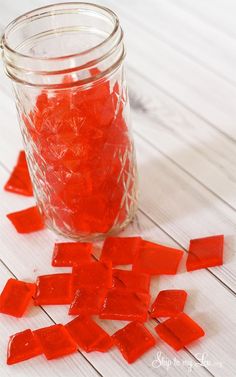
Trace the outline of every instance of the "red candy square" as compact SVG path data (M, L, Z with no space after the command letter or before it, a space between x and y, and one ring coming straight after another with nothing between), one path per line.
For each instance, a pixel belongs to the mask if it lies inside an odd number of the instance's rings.
M156 344L156 340L143 324L135 322L131 322L123 328L117 331L112 337L116 346L118 347L123 356L128 362L128 363L132 363L136 360Z
M96 262L87 263L79 266L74 266L73 271L73 285L74 289L86 286L98 287L103 288L107 288L111 287L112 283L112 272L111 263Z
M198 239L194 239L190 241L190 244L188 256L186 264L187 271L191 271L203 268L218 266L223 264L223 255L224 235L217 235Z
M27 330L17 333L11 336L9 340L7 354L7 364L10 365L29 359L39 355L42 354L42 350L37 338L36 337L29 328Z
M147 241L142 241L141 245L134 261L133 266L133 270L150 274L151 275L172 274L176 274L179 263L183 255L183 251L173 248L168 247L151 242Z
M187 296L187 293L183 290L164 290L160 292L159 293L156 298L151 307L151 317L155 318L160 317L172 317L183 311L185 304Z
M76 352L77 350L77 345L68 332L64 326L60 324L56 324L58 325L54 325L36 330L33 332L36 336L41 346L43 352L48 360L53 359Z
M9 178L4 187L6 191L26 196L33 196L33 190L31 181L28 169L25 169L19 166L15 166Z
M20 151L18 158L17 163L12 172L9 179L8 180L4 187L5 190L11 192L27 196L33 196L33 192L32 185L30 177L26 160L25 153L24 151Z
M118 288L122 289L123 288L131 290L138 292L149 293L150 283L150 275L133 271L114 269L112 272L112 288Z
M74 265L75 264L80 264L87 263L92 261L91 252L92 254L92 244L90 243L75 242L72 242L68 243L56 243L54 247L54 250L52 260L52 266L57 267L69 267Z
M69 313L71 315L85 314L89 315L94 314L98 314L100 309L102 305L107 291L106 289L90 287L80 287L76 292L73 300L70 306Z
M36 207L31 207L24 210L13 213L7 215L7 218L11 221L18 233L29 233L41 230L44 228L44 224L43 219L37 207L35 206Z
M73 320L65 325L66 328L78 346L80 348L87 352L96 351L105 352L113 346L113 341L111 337L94 321L91 318L83 316L79 316Z
M160 337L163 340L173 348L176 350L178 350L182 348L201 337L205 334L202 328L193 320L189 316L184 313L179 313L178 315L169 319L155 327L156 332Z
M0 299L0 312L6 314L11 315L17 317L21 317L24 313L31 300L36 288L35 284L25 282L14 279L9 279L6 284L1 294Z
M105 240L102 251L101 255L100 260L105 261L111 261L113 266L117 265L132 264L135 256L141 242L141 237L110 237Z
M37 287L35 297L35 305L51 305L70 304L72 297L72 274L67 273L61 274L55 274L39 276L37 279L36 284Z
M107 319L120 320L135 321L139 321L143 322L146 321L147 317L148 306L150 301L150 297L149 294L135 292L127 290L113 288L108 291L103 304L100 311L100 318Z

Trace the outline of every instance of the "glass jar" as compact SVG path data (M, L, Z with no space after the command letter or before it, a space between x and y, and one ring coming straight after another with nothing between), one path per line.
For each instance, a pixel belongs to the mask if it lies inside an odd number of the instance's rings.
M129 107L123 64L125 55L122 30L117 17L111 10L97 5L77 2L52 5L37 9L21 16L8 25L2 39L3 56L6 72L13 84L17 110L35 196L38 205L48 227L63 235L80 239L88 239L118 232L128 224L135 214L137 203L137 177L134 147L130 128Z

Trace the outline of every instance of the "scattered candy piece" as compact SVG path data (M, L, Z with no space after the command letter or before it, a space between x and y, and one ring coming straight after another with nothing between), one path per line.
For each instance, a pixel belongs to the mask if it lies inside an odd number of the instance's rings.
M188 256L186 264L187 271L191 271L203 268L218 266L223 264L223 255L224 235L217 235L198 239L194 239L190 241L190 244Z
M147 314L150 298L149 294L134 292L128 290L120 289L113 288L108 291L103 304L101 308L99 316L104 319L122 320L133 321L139 321L144 322L147 318Z
M100 260L105 261L111 261L113 266L120 265L128 264L132 264L135 256L142 240L141 237L107 237L104 243L101 255Z
M147 273L151 275L172 274L176 274L179 263L183 255L183 251L173 248L168 247L151 242L143 240L138 251L135 259L133 265L133 270L136 271Z
M66 273L60 274L55 274L39 276L37 279L36 284L37 287L35 295L35 305L53 305L70 304L72 297L72 274Z
M42 350L39 342L35 335L34 335L30 329L27 329L27 330L17 333L11 336L9 340L7 354L7 364L10 365L32 358L41 354L42 354Z
M187 296L187 295L186 291L182 290L162 290L164 291L160 291L156 298L151 307L151 312L150 316L154 318L161 317L172 317L183 311L185 304Z
M85 314L88 315L94 314L98 314L102 305L107 291L106 289L90 287L80 287L76 292L73 300L70 306L69 313L71 315Z
M43 219L37 207L35 206L31 207L24 210L13 213L7 215L7 218L11 221L18 233L29 233L41 230L44 228L44 224Z
M91 286L95 288L97 287L103 288L107 288L111 287L112 283L112 272L111 263L106 263L100 262L94 261L96 262L87 263L82 265L74 266L73 269L73 286L75 289L86 286Z
M79 316L73 320L65 325L66 328L78 346L80 348L87 352L96 351L105 352L113 346L113 341L111 337L94 321L90 317Z
M173 348L178 351L179 350L195 340L201 337L205 334L202 328L193 320L185 313L180 313L176 316L171 318L156 326L155 329L157 333L160 337L163 340Z
M132 363L136 360L156 344L156 340L143 324L135 322L131 322L123 328L117 331L112 337L116 346L118 347L123 356L128 362L128 363Z
M18 158L17 163L4 187L5 190L11 192L27 196L33 196L33 192L32 185L26 160L24 151L21 151Z
M112 288L123 288L132 290L138 292L148 293L149 292L150 284L150 275L133 271L114 269L112 272Z
M10 278L7 282L1 294L0 299L0 312L6 314L11 315L17 317L21 317L24 313L32 298L35 292L35 288L36 288L35 284L29 283Z
M38 339L42 348L43 352L48 360L53 359L76 352L77 350L77 345L64 326L60 324L56 324L58 325L54 325L36 330L33 332Z
M33 192L32 185L28 170L22 168L18 166L15 166L9 178L4 187L4 190L10 192L26 196L33 196Z
M92 243L74 242L70 242L68 243L56 243L54 247L54 250L52 260L52 266L57 267L69 267L74 265L75 264L79 264L91 262L92 260L91 254L92 250Z

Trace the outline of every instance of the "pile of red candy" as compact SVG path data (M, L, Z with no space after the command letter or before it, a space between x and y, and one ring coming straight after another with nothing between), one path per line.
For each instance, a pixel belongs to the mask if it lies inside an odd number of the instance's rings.
M109 80L83 91L71 88L53 92L52 94L43 92L38 96L34 108L27 116L22 115L25 126L25 131L32 160L34 161L34 175L38 197L47 216L53 223L56 228L65 234L68 232L73 234L82 233L105 233L115 226L122 224L127 218L134 185L134 172L132 146L129 135L125 117L126 94L117 82L111 87ZM100 72L96 69L91 70L91 77ZM68 82L72 79L68 76L64 81Z
M58 273L49 275L39 276L34 284L13 279L9 279L1 293L0 302L0 312L20 318L33 300L34 305L70 305L68 314L78 316L65 325L59 324L36 330L27 329L10 337L8 348L7 363L12 364L43 354L49 359L60 357L80 350L87 352L97 351L106 352L115 345L130 364L156 344L156 339L144 325L149 317L153 318L166 317L167 319L158 323L155 330L159 337L177 351L204 335L204 331L196 322L183 312L187 295L184 290L168 290L160 291L150 306L150 296L149 292L151 276L176 274L184 251L154 243L138 237L109 237L104 242L99 261L93 257L93 243L55 243L52 259L52 267L72 267L71 273ZM204 238L191 240L186 265L187 272L223 264L223 234ZM43 228L43 221L36 207L8 215L17 230L22 233L29 233ZM130 321L127 325L116 332L111 336L92 318L96 315L105 320L119 320ZM18 186L18 180L12 176L4 188L13 192L14 181ZM30 192L26 175L23 175L21 186L23 191ZM119 265L132 265L132 270L118 269Z

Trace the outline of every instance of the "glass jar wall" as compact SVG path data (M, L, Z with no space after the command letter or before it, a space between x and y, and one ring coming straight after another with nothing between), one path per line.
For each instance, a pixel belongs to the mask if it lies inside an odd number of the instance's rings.
M129 105L123 65L125 55L123 41L123 33L116 15L108 9L91 4L81 3L68 3L50 6L38 9L20 17L11 23L6 29L2 40L4 61L7 74L12 79L21 129L36 200L48 227L66 236L82 239L89 239L114 233L125 227L134 216L137 205L137 175L134 149L130 126Z

